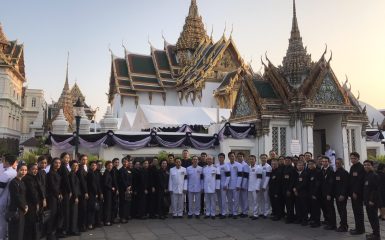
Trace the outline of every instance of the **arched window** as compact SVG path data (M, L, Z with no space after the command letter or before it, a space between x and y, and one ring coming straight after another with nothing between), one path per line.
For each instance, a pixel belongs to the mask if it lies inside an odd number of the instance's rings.
M31 106L34 107L36 107L36 98L34 97L33 96Z

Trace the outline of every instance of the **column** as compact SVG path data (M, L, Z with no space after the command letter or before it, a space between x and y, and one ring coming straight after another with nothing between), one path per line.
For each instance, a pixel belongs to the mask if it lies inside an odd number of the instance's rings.
M309 152L313 154L314 154L314 139L313 135L314 117L314 113L305 113L303 116L303 128L305 137L304 137L303 141L307 143L303 144L304 148L302 149L304 153L305 152Z
M343 156L345 168L348 169L350 168L349 147L347 133L347 117L346 115L342 115L341 128L342 133L342 137L343 145L342 143L343 149Z

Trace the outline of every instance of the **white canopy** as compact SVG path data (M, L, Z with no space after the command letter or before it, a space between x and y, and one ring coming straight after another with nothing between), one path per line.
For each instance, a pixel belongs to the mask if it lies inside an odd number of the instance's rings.
M190 125L201 125L207 127L212 124L217 122L217 117L219 117L219 121L228 120L230 116L231 109L222 109L199 107L166 106L143 105L139 105L136 114L135 119L130 130L133 131L139 131L143 129L148 129L162 127L179 127L185 124ZM121 127L121 130L128 130Z
M136 113L134 112L125 112L123 118L121 119L121 123L118 128L119 130L124 131L130 131L132 127L132 125L135 119Z

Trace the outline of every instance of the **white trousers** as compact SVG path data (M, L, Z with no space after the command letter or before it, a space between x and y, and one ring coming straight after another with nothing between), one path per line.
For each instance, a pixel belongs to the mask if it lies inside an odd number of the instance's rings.
M228 204L229 214L236 216L238 215L239 201L240 191L238 191L235 189L230 190L230 188L227 192L227 196Z
M240 191L240 195L239 200L241 211L242 214L246 214L247 215L249 210L248 197L248 190L241 189Z
M249 191L248 194L249 200L249 204L252 216L257 217L259 216L259 197L260 193L255 191Z
M172 210L173 216L183 216L183 212L184 198L184 194L179 194L173 193L171 197L172 206Z
M264 191L260 191L259 194L259 213L265 215L263 216L268 216L270 213L271 206L268 192L268 188Z
M205 200L206 212L206 216L216 216L216 204L215 193L205 193Z
M189 208L188 215L196 215L196 216L200 215L201 201L201 192L188 192L188 196Z
M217 195L219 210L221 215L227 215L228 211L227 196L227 191L229 190L226 191L222 189L221 188L218 192L217 190Z

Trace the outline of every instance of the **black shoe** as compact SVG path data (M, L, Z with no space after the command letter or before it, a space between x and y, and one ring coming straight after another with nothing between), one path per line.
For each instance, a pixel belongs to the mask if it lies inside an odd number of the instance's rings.
M171 217L174 219L175 219L179 218L176 216Z
M353 229L348 232L352 235L361 235L365 233L365 231L363 230L359 230Z
M276 216L272 218L272 221L280 221L281 219L282 218Z
M214 220L215 220L216 217L215 216L211 216L211 219Z
M324 225L328 225L328 223L325 219L325 221L321 221L321 224Z
M203 218L205 219L209 219L211 217L207 215Z
M292 220L287 219L285 222L287 224L291 224L295 222Z
M348 227L342 226L339 227L339 229L338 227L336 231L339 232L347 232L348 231Z
M229 214L228 217L231 218L233 217L233 214Z
M267 219L267 216L263 215L262 217L263 219Z
M294 224L301 224L301 220L296 220L295 219Z
M380 236L379 236L372 234L367 234L366 237L367 240L380 240L381 239Z
M82 235L78 232L72 232L74 233L69 233L70 236L78 236Z
M232 218L233 219L237 219L239 217L237 215L233 215Z
M192 219L193 216L192 215L188 215L188 219Z
M325 226L324 229L327 230L336 230L336 226L327 225L329 226Z
M316 222L310 225L311 228L317 228L321 226L321 224L320 223L316 223Z
M245 214L240 214L240 218L246 218L248 216Z
M125 219L121 219L120 222L120 223L125 224L129 222Z
M107 226L111 226L112 225L111 222L107 222L103 225Z
M179 219L183 219L183 216L178 216Z
M251 220L258 220L258 217L253 216L252 215Z
M195 217L196 219L200 219L200 215L196 215Z
M224 215L220 215L219 218L221 219L225 219L227 217Z
M306 221L302 221L301 224L301 226L307 226L308 224L308 222Z

